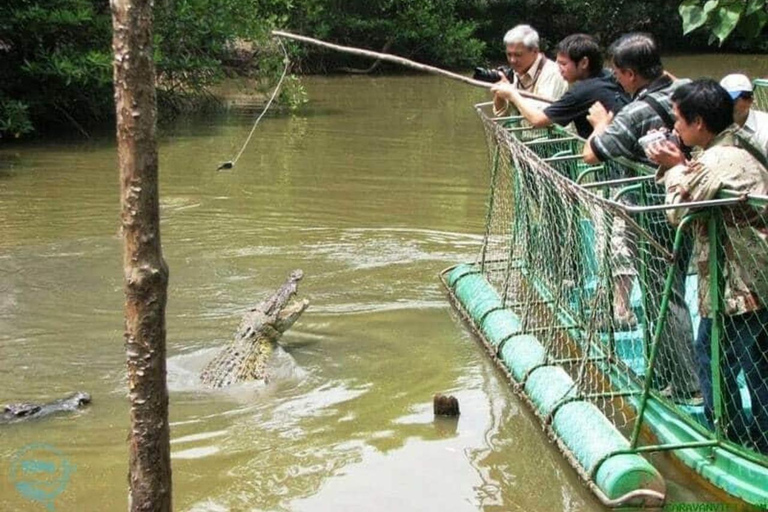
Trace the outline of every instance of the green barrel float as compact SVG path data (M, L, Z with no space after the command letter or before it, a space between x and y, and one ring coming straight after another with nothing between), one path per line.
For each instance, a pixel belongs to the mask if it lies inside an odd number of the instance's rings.
M535 336L523 334L514 336L507 340L501 349L500 356L505 366L511 373L513 377L518 383L522 383L530 370L546 362L546 351Z
M665 492L665 483L659 472L644 458L637 454L609 454L630 447L628 442L594 404L576 399L576 385L562 367L546 364L546 350L535 336L521 333L521 322L514 312L502 308L501 298L475 265L458 265L445 274L445 283L490 345L496 349L501 362L519 384L525 383L524 392L535 407L540 418L548 418L554 410L551 428L555 435L564 443L587 474L591 475L599 463L593 482L609 500L620 500L637 490L652 490L663 496Z
M512 311L501 309L489 312L483 321L482 330L487 339L494 347L498 347L503 340L507 340L504 346L515 345L512 341L517 333L521 331L521 323L518 317Z
M576 396L576 387L573 381L567 373L560 366L543 366L533 371L526 382L525 391L536 407L541 417L547 417L562 400L571 399Z
M478 267L464 264L456 267L447 275L447 282L476 325L481 318L483 325L479 325L488 342L495 347L503 340L520 331L521 323L515 314L509 310L502 309L502 302L496 291L490 286Z
M592 474L596 464L615 451L629 449L629 443L593 403L582 401L576 401L565 404L556 412L553 422L553 429L566 444L588 473ZM599 488L611 499L617 499L637 489L650 489L665 494L665 482L657 470L642 456L635 454L621 454L608 457L599 467L594 479ZM587 431L591 435L583 435Z
M472 274L481 275L480 268L470 264L462 264L454 267L445 277L447 285L453 290L456 285L458 280Z
M487 315L495 310L500 310L503 306L500 298L495 290L489 286L485 278L480 273L470 273L464 272L460 279L456 279L455 291L457 296L461 303L466 305L465 309L469 315L476 323Z

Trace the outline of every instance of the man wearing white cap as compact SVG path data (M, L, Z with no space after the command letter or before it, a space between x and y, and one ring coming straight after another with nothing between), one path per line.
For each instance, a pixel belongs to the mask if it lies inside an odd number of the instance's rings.
M753 86L748 77L742 74L729 74L722 79L720 84L730 95L734 101L734 122L742 127L743 131L747 133L758 147L762 150L765 155L768 155L768 114L751 108L753 103Z

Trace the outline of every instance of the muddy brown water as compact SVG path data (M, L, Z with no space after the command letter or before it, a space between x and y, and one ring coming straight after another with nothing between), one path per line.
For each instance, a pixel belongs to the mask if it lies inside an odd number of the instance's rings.
M589 511L602 509L554 447L450 307L436 274L449 265L474 259L480 247L488 185L487 155L481 128L471 105L488 97L484 91L432 76L306 78L311 104L297 116L271 115L263 120L252 143L232 171L215 172L218 163L233 158L258 111L248 109L164 128L160 142L162 241L171 274L167 315L174 505L180 511L405 511ZM113 138L107 134L87 140L71 138L0 147L0 401L51 400L76 389L91 392L94 404L82 413L0 428L0 510L43 510L23 486L26 477L11 470L12 461L29 445L46 444L68 463L64 484L47 488L56 511L126 510L128 408L125 390L117 181ZM195 379L200 367L230 338L243 311L279 285L293 267L305 270L301 291L313 304L288 334L270 385L244 385L216 393L200 389ZM672 501L707 502L715 498L663 459ZM669 58L669 68L680 76L727 72L724 57ZM462 413L458 422L433 420L431 398L436 391L457 395ZM764 70L765 58L742 57L743 68Z

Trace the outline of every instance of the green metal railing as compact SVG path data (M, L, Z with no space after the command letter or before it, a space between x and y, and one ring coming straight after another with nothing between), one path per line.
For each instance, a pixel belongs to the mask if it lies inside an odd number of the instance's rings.
M642 326L643 353L645 358L644 373L629 376L642 391L633 403L637 412L629 437L629 448L611 453L606 459L613 455L717 446L768 468L768 457L727 439L723 429L725 392L721 387L721 354L724 341L723 320L723 247L727 238L720 213L725 208L747 204L755 208L768 208L768 197L756 196L743 197L725 193L718 199L679 206L697 210L684 218L674 234L674 245L666 249L675 257L679 254L685 237L692 226L706 226L711 254L715 256L709 262L712 321L711 343L714 431L703 426L700 416L679 408L679 418L693 429L707 437L707 441L640 446L640 434L644 427L647 408L650 400L664 401L675 407L654 385L658 354L667 318L675 273L674 260L670 260L656 318L646 318ZM611 197L609 201L596 203L596 208L606 208L608 229L610 233L614 215L620 212L636 220L637 245L641 247L637 263L642 304L641 309L647 316L654 310L648 302L655 291L649 288L652 258L656 264L664 257L664 248L653 233L654 229L670 229L660 225L659 217L672 207L663 204L663 194L653 188L655 169L637 163L624 161L592 166L583 163L580 156L584 141L560 127L536 128L526 127L522 117L512 116L498 119L499 124L531 153L529 157L547 165L583 191L602 192L594 197ZM542 236L536 231L536 212L515 210L502 297L506 301L510 270L516 265L526 269L528 281L546 292L548 307L557 307L556 317L572 318L566 331L573 337L580 338L582 350L599 352L593 363L609 373L623 367L615 352L615 331L608 332L604 344L592 344L596 334L584 331L594 324L595 309L590 312L583 309L583 302L577 307L563 303L563 289L550 289L554 280L563 274L562 269L553 269L535 259L536 246L526 246L523 254L516 254L514 246L524 237L531 239ZM501 179L500 156L497 151L494 162L494 179ZM490 227L494 197L491 193L486 238L490 238ZM768 80L757 80L756 91L765 90L768 94ZM514 209L523 209L531 205L515 198ZM602 276L603 282L610 276L610 264ZM612 313L612 298L609 292L607 311ZM519 303L531 305L534 299L529 298ZM483 266L487 255L484 243L482 259ZM513 193L518 194L519 183L515 183ZM631 197L629 204L619 201ZM517 175L513 180L528 179Z
M754 91L754 99L753 108L756 108L761 111L768 112L768 79L757 79L753 81Z

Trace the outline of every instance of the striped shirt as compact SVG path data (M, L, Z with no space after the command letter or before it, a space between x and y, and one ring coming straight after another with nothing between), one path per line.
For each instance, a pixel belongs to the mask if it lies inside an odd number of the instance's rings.
M590 141L590 147L599 160L605 161L621 157L651 165L638 139L653 129L658 129L666 126L665 121L644 98L650 96L674 119L671 101L671 95L677 87L690 81L686 79L674 81L667 75L662 75L636 94L631 103L625 106L614 118L602 134L594 136Z

